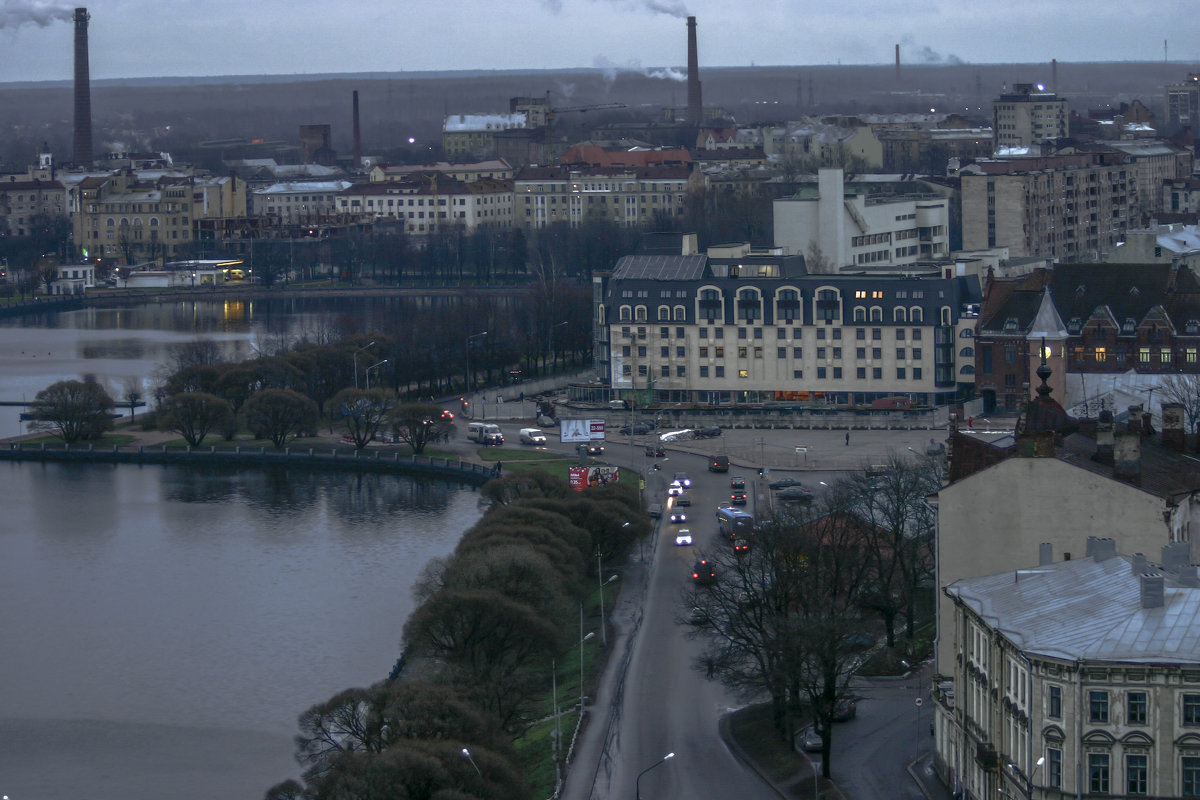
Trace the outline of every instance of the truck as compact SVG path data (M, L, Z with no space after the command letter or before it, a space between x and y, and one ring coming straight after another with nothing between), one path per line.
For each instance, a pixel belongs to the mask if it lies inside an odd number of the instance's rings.
M522 428L519 432L519 439L522 444L533 445L543 445L547 443L547 438L544 432L538 428Z

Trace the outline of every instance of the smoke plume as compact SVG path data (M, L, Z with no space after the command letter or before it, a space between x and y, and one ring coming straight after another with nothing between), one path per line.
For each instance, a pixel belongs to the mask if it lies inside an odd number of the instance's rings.
M900 42L908 52L910 63L915 63L927 65L935 65L939 64L950 65L958 65L964 63L959 57L953 54L944 55L934 50L927 45L917 45L911 37L904 37Z
M594 60L594 66L602 71L604 79L610 82L615 80L619 73L635 73L649 78L679 82L687 82L687 76L685 71L672 67L650 68L643 67L636 59L623 64L617 64L602 56L597 56Z
M0 6L0 28L14 28L26 24L34 24L40 27L45 27L57 21L71 21L73 13L73 6L59 2L52 2L45 0L5 0Z
M630 11L641 9L659 14L663 14L678 18L685 18L688 13L682 0L604 0L610 4L620 6L624 9ZM561 13L563 6L563 0L541 0L543 7L554 13Z

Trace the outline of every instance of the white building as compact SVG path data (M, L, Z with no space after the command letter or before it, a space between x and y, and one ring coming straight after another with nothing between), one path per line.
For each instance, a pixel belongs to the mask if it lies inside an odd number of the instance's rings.
M342 191L337 200L337 212L366 219L396 219L404 222L406 233L412 235L428 234L449 226L460 225L468 232L479 228L495 230L509 229L513 223L513 190L511 181L487 179L464 183L448 178L439 179L435 176L422 176L419 180L379 182L353 185Z
M302 224L317 217L335 213L338 195L353 184L349 181L335 180L294 183L290 182L276 183L252 193L253 215L277 218L282 224Z
M819 170L818 183L804 188L794 196L773 201L775 244L787 255L803 255L809 258L808 271L833 273L845 267L882 266L900 267L947 257L949 253L949 199L933 185L916 181L872 184L856 183L846 186L842 169L829 168Z

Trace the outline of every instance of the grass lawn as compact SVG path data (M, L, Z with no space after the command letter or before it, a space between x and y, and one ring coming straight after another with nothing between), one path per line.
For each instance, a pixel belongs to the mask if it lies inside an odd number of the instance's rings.
M777 783L786 784L798 774L810 769L808 761L796 752L790 743L781 738L773 723L770 702L748 706L735 712L730 719L730 733L750 758L756 762L761 770Z

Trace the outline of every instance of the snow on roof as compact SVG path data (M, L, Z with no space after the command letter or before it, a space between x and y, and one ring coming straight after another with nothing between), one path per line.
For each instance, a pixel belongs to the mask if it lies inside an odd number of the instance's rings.
M352 185L350 181L343 181L336 180L332 181L292 182L277 183L260 190L254 191L255 195L301 193L306 192L340 192Z
M466 114L450 115L445 118L443 131L448 132L456 132L502 130L527 127L527 115L522 112L501 114Z

